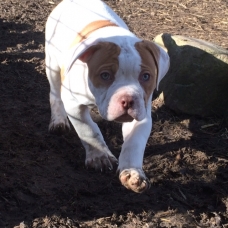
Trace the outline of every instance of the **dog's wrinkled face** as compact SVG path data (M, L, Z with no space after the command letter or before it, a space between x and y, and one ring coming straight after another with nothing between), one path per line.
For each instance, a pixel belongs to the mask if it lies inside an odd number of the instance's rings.
M150 101L151 95L156 86L158 67L159 50L153 43L146 41L142 41L132 44L127 43L120 46L110 42L102 42L89 48L80 56L80 60L87 63L89 71L89 87L96 100L97 107L100 113L103 118L110 121L129 122L134 119L139 121L145 118L146 114L146 106Z

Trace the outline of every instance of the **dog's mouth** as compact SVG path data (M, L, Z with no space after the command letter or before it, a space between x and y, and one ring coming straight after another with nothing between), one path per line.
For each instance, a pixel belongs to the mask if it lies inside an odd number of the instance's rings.
M118 117L113 121L123 123L126 122L131 122L135 119L127 113L124 114Z

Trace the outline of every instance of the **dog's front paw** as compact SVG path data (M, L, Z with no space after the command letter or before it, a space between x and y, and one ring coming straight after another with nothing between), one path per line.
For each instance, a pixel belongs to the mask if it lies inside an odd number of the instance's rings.
M59 134L63 134L65 132L70 130L70 125L68 120L67 117L63 118L58 118L52 117L49 125L49 131L52 133Z
M94 151L91 153L90 151L89 155L86 156L86 159L85 164L87 168L91 168L96 170L97 171L110 171L114 169L118 165L118 161L114 155L110 152L108 153L106 152Z
M145 175L143 171L140 169L131 168L129 169L125 169L119 174L119 178L122 184L123 185L128 189L129 189L137 193L141 193L146 190L150 188L150 183L148 179Z
M70 129L70 125L68 120L66 110L65 112L64 106L62 100L58 99L52 95L50 98L51 112L51 119L49 125L49 131L52 133L58 134L62 134Z

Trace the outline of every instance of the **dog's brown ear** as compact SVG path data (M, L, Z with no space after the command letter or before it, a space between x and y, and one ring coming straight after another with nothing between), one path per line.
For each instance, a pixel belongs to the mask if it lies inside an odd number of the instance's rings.
M97 39L87 39L76 45L71 47L66 53L63 59L64 60L61 69L62 75L66 75L70 70L74 64L77 59L81 60L83 62L87 63L96 52L101 49L111 55L113 52L119 54L120 50L116 44L109 42L104 42Z
M158 86L161 80L166 74L169 68L170 63L168 54L160 47L156 44L152 42L146 40L142 40L144 41L138 42L135 45L136 48L139 52L141 55L145 50L149 51L150 55L153 57L155 64L157 68L157 75L156 86L158 90Z
M89 63L87 62L90 60L94 53L101 49L102 52L102 56L99 56L102 58L106 55L113 56L118 56L120 52L120 48L115 44L111 42L99 42L99 43L90 47L83 52L83 53L77 58L83 62ZM107 57L109 56L106 56Z
M83 62L86 62L87 63L94 53L101 48L101 44L98 44L94 45L90 47L77 58Z

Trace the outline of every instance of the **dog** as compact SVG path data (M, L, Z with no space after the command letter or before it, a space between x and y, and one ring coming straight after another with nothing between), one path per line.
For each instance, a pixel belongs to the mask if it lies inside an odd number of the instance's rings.
M45 31L45 52L46 72L50 87L50 96L51 118L49 131L70 129L69 119L76 131L86 151L85 165L96 170L112 170L118 164L117 170L121 182L126 188L138 193L142 192L150 187L150 183L143 171L142 166L145 147L152 128L151 105L153 91L167 72L169 68L169 55L155 43L141 39L131 32L123 20L109 7L102 0L64 0L56 6L47 19ZM104 120L122 122L122 133L124 142L118 160L109 150L97 125L91 118L90 111L92 107L97 107L100 115Z

